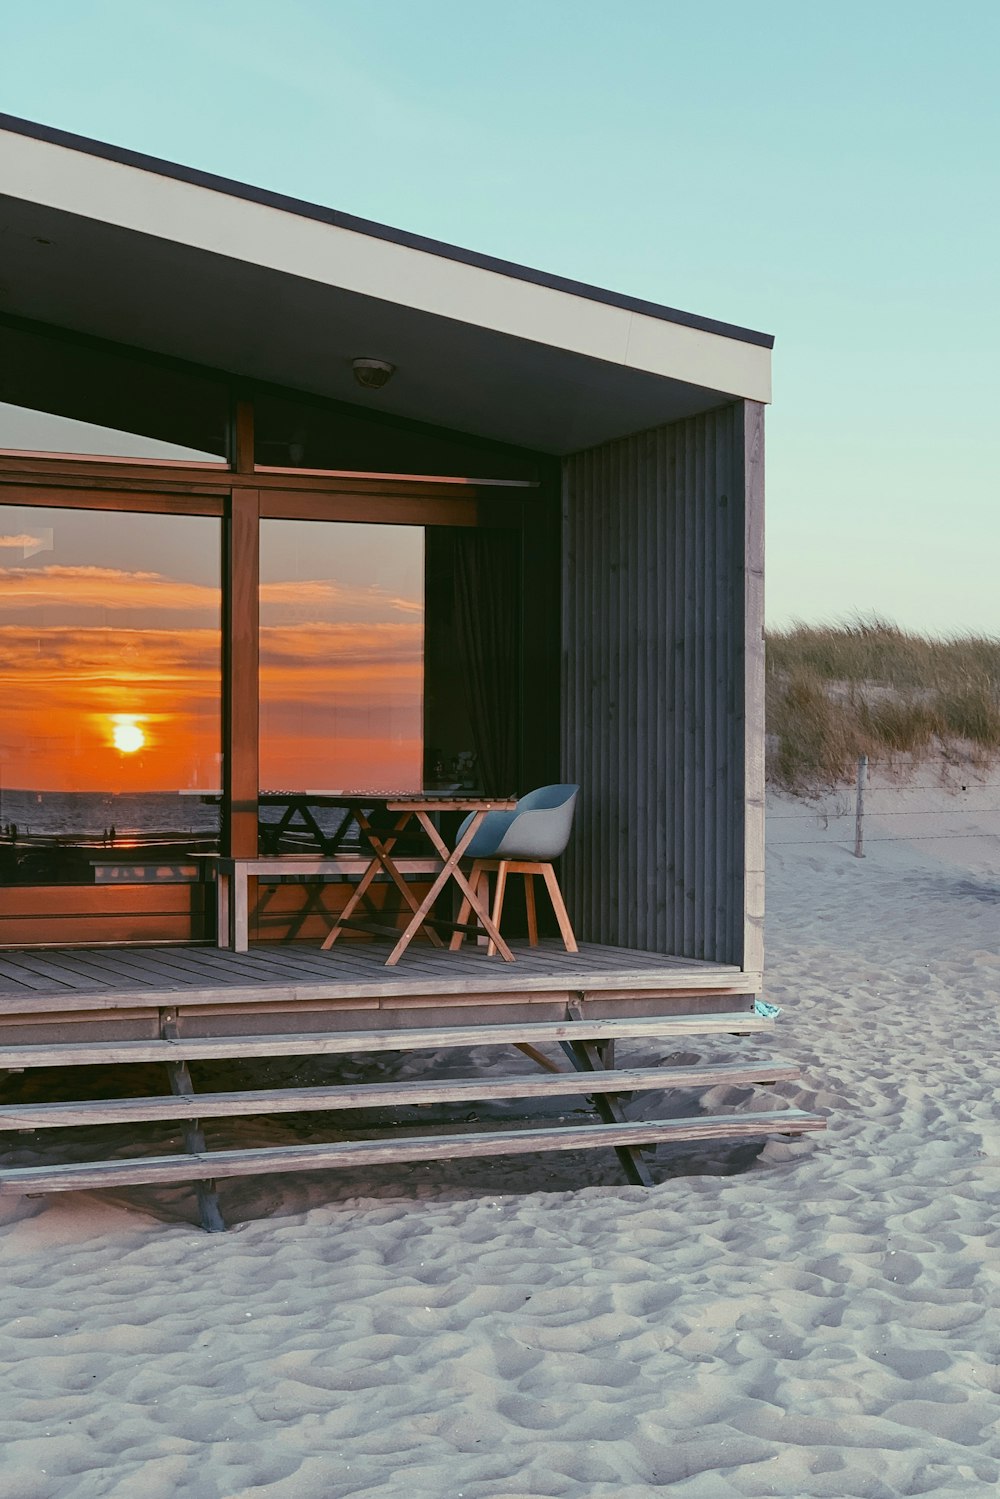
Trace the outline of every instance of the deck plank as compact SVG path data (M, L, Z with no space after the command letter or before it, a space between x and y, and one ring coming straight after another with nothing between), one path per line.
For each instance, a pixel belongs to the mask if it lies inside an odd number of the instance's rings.
M54 983L69 989L82 987L82 982L72 983L68 975L64 978L56 973L45 974L25 961L18 962L5 955L0 955L0 992L8 989L28 992L52 990Z
M791 1063L767 1062L755 1064L724 1064L687 1067L656 1066L573 1073L510 1075L503 1078L450 1078L400 1083L391 1082L194 1094L198 1118L226 1117L311 1111L333 1111L385 1107L563 1096L586 1098L597 1092L614 1093L657 1092L671 1089L757 1085L797 1079L800 1069ZM185 1120L192 1114L192 1096L166 1095L66 1102L0 1105L0 1130L17 1130L162 1120Z
M393 1002L430 996L465 998L474 1006L477 995L510 994L529 996L546 994L654 991L753 993L759 989L759 976L742 974L736 966L683 960L671 956L584 944L577 955L566 954L559 942L547 941L537 948L515 947L516 962L506 965L471 945L458 952L411 949L397 970L384 967L388 944L344 942L328 953L303 946L272 948L263 945L244 955L209 947L46 948L44 956L13 950L0 953L0 1017L68 1009L153 1006L162 995L171 1003L237 1005L261 1000L298 1003L347 999Z
M126 982L134 984L143 982L142 973L131 960L125 962L117 960L114 950L90 949L84 952L67 955L57 962L53 960L48 966L61 968L68 976L76 974L86 979L90 985L121 987Z
M772 1133L794 1134L825 1129L826 1119L794 1108L750 1114L517 1130L354 1141L325 1144L214 1151L173 1156L90 1162L69 1166L34 1166L0 1170L0 1196L129 1185L191 1181L201 1175L218 1180L237 1175L286 1174L290 1172L483 1156L532 1154L541 1151L686 1142L718 1138L757 1138Z
M743 1013L651 1017L503 1022L398 1029L241 1036L183 1037L179 1039L0 1044L0 1068L17 1069L40 1067L163 1061L290 1055L320 1055L402 1051L546 1041L605 1040L616 1038L677 1038L709 1034L745 1034L772 1030L773 1020Z

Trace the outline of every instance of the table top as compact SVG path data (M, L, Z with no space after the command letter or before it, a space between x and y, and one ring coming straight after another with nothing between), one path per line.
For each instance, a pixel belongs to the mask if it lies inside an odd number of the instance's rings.
M386 798L384 804L389 811L417 810L430 811L461 810L468 811L487 810L508 810L517 807L517 799L513 797L489 797L467 794L412 793L390 799Z
M288 805L298 802L317 806L364 807L384 807L388 810L510 810L518 804L515 796L490 796L458 790L438 790L416 791L333 789L281 790L263 789L258 792L258 805ZM182 790L180 794L196 796L205 801L219 801L222 793L217 789L202 790Z
M469 811L511 809L517 805L516 797L490 797L475 793L458 791L389 791L345 790L324 792L286 793L289 798L307 798L316 805L383 807L389 811L412 811L460 810ZM281 797L282 793L265 793L269 796Z

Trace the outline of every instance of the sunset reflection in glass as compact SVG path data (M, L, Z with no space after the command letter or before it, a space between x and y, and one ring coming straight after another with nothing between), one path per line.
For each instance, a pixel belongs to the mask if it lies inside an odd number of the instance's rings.
M265 789L419 789L422 783L423 739L424 539L423 528L326 522L263 520L261 526L260 647L260 782Z
M132 513L115 514L112 525L101 511L0 506L0 690L4 704L0 727L0 829L17 831L17 863L6 857L0 880L30 883L35 864L60 878L59 859L85 882L103 878L92 860L56 853L60 847L104 841L111 828L138 849L214 829L218 809L182 793L217 787L220 774L220 529L218 521L201 517Z

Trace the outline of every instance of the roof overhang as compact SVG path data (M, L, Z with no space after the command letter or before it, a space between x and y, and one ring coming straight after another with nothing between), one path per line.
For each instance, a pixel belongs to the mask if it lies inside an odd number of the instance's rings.
M551 453L566 453L735 400L770 401L770 337L563 280L43 127L0 116L0 310L261 380ZM397 365L393 381L380 392L362 392L352 378L351 359L374 356Z

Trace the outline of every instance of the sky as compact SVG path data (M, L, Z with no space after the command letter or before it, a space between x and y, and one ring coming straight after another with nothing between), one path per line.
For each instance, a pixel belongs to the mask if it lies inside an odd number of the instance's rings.
M681 4L675 0L281 0L52 0L5 10L0 109L601 286L775 334L774 403L768 418L768 622L773 626L875 615L928 634L1000 633L998 375L1000 230L1000 5L994 0L894 0Z

